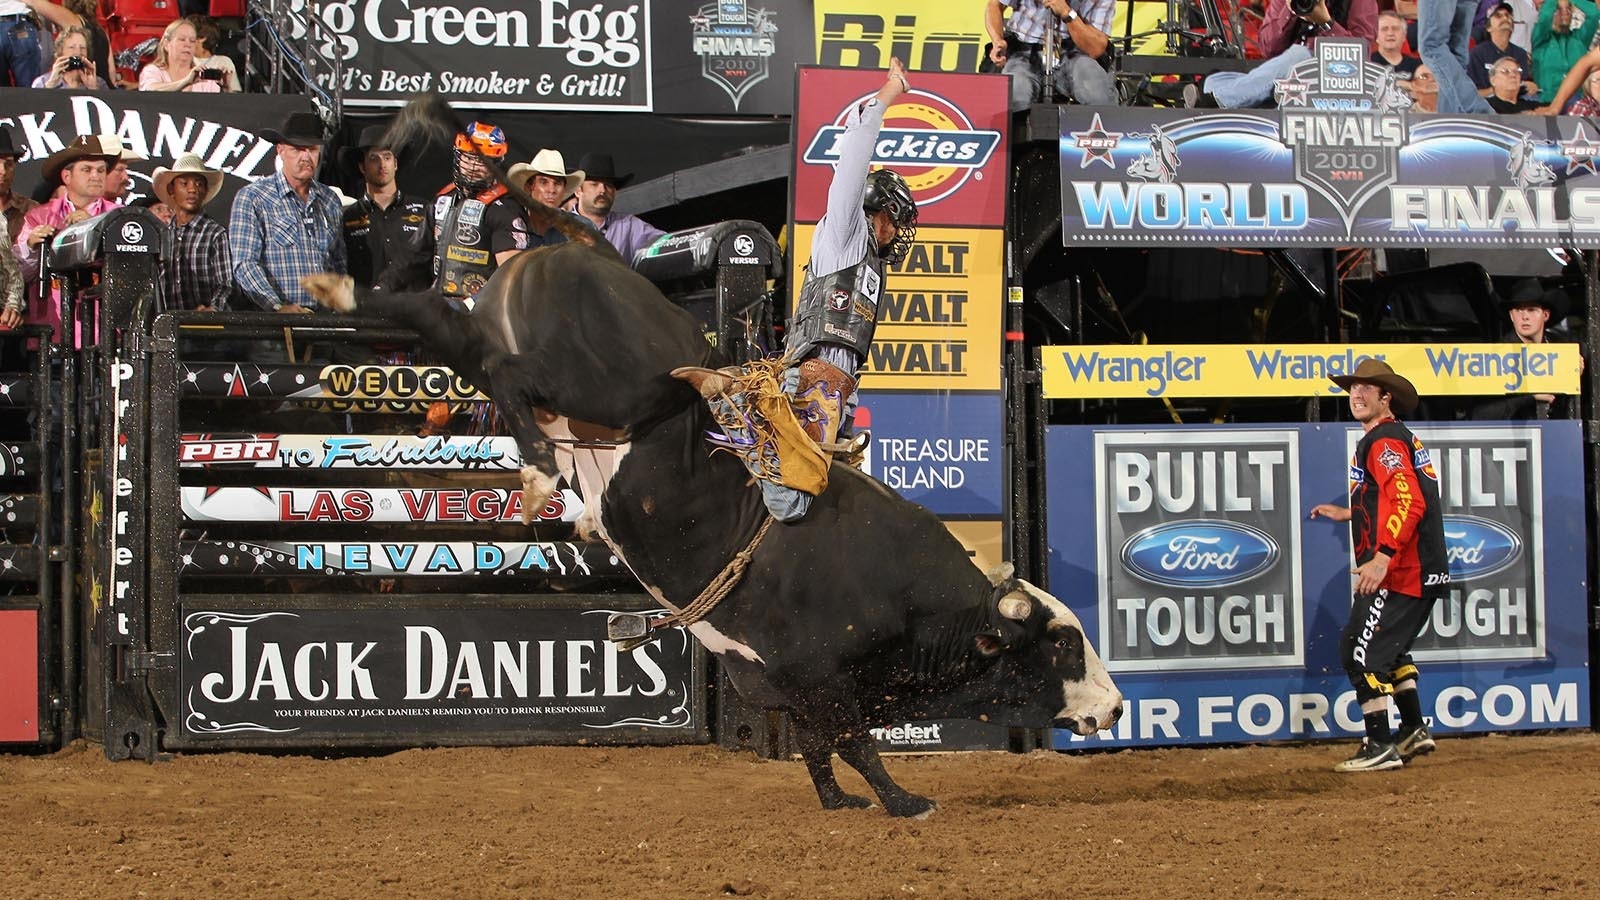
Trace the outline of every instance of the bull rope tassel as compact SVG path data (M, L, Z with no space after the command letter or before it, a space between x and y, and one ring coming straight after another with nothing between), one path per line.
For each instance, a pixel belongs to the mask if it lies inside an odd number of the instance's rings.
M756 550L774 522L774 518L769 513L747 546L733 557L692 602L680 611L651 621L651 630L658 630L662 628L688 626L704 619L740 582Z

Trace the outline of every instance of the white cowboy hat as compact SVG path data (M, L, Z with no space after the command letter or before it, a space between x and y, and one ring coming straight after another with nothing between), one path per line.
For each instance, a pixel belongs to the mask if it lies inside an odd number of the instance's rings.
M534 174L542 174L557 178L564 178L566 182L563 200L572 195L585 178L585 173L581 170L567 171L562 154L558 151L550 149L541 149L535 155L530 163L517 163L512 165L507 175L507 179L511 184L521 186Z
M347 195L337 186L329 186L336 196L342 208L347 208L353 205L357 202L357 198L354 198Z
M117 135L109 134L95 135L100 142L102 148L107 154L119 158L122 162L143 161L148 158L123 144Z
M206 194L202 205L208 204L216 197L222 186L225 177L223 171L206 168L200 157L194 154L185 154L177 158L172 168L158 167L154 172L152 178L152 194L162 202L167 202L168 186L172 179L180 175L195 175L203 177L206 181Z

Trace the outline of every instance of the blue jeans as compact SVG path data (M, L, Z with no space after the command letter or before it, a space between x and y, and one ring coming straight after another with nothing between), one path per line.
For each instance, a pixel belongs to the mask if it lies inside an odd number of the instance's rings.
M1479 0L1418 0L1418 25L1419 55L1434 73L1438 89L1438 113L1492 113L1493 109L1479 93L1467 72L1469 35Z
M1056 92L1080 104L1098 106L1118 106L1118 97L1113 77L1097 61L1082 54L1074 54L1064 59L1052 75ZM1008 57L1001 71L1010 77L1010 108L1013 113L1028 108L1039 91L1044 75L1037 53L1024 52Z
M1215 72L1204 80L1203 89L1212 95L1220 108L1246 108L1255 107L1272 98L1275 82L1287 76L1295 65L1311 58L1311 51L1302 44L1296 44L1248 72Z
M38 30L31 18L8 17L0 20L0 71L9 70L13 86L27 89L43 70L43 53L38 38ZM0 85L5 80L0 75Z

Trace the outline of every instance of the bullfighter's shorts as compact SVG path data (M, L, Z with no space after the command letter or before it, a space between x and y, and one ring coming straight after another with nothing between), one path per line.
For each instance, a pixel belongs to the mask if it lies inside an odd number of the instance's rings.
M1356 595L1349 618L1341 637L1341 661L1360 703L1393 693L1395 683L1416 677L1416 669L1408 653L1431 613L1433 601L1397 593L1384 589L1370 595Z

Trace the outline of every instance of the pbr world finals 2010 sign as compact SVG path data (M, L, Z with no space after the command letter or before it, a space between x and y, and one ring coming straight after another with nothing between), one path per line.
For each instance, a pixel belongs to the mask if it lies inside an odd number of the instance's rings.
M1074 244L1285 246L1299 244L1442 246L1600 246L1600 129L1584 119L1517 116L1459 116L1416 113L1390 70L1368 62L1364 41L1322 38L1313 56L1274 85L1278 109L1195 113L1187 110L1062 108L1060 151L1064 242Z

